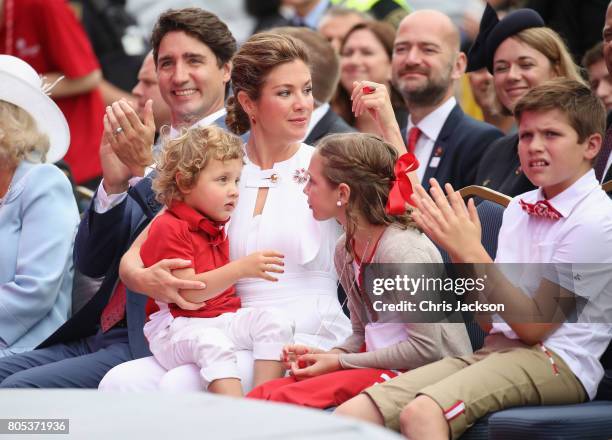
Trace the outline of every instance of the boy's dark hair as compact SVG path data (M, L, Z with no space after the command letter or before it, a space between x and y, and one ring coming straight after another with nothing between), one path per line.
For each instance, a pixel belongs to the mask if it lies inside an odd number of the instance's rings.
M210 48L216 57L219 68L230 61L236 51L236 42L227 25L214 14L199 8L184 8L182 9L170 9L160 15L157 22L154 27L151 38L151 45L153 49L154 60L156 65L158 60L158 52L161 41L167 33L175 31L181 31L198 40Z
M603 42L599 42L586 52L582 60L582 66L587 69L594 64L604 59L603 50Z
M556 109L566 114L570 126L578 133L578 142L582 143L589 136L596 133L604 135L606 124L606 111L600 99L593 93L589 87L579 82L565 78L559 77L544 83L534 88L519 100L514 109L514 114L518 124L523 113L529 111L547 111Z

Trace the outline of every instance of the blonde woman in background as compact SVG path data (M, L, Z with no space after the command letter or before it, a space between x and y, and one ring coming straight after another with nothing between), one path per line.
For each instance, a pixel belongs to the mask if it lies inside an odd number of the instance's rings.
M32 350L42 342L66 320L70 312L73 274L72 254L74 237L79 220L78 211L70 183L61 170L51 163L60 160L67 151L70 139L67 122L59 108L45 93L41 87L41 79L32 67L20 59L6 55L0 55L0 241L2 248L0 255L0 357Z

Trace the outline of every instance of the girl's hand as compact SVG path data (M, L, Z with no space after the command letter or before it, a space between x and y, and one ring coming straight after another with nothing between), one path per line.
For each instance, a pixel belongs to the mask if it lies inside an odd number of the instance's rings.
M352 110L356 118L367 112L373 118L377 125L378 129L378 135L387 142L395 146L399 155L405 154L406 150L399 126L396 119L387 87L383 84L376 83L371 81L355 81L353 84L353 90L351 95L352 105Z
M291 365L291 374L298 380L306 379L339 370L341 369L339 358L339 354L335 353L308 353L298 357L297 362L293 362Z
M297 362L299 356L306 354L320 353L324 353L324 351L315 347L312 347L299 344L288 344L283 347L281 355L281 361L286 369L290 369L292 363Z
M384 84L381 84L370 81L355 81L353 84L353 90L351 94L352 106L352 110L357 118L367 111L370 115L377 123L382 134L390 128L395 128L397 123L387 88Z

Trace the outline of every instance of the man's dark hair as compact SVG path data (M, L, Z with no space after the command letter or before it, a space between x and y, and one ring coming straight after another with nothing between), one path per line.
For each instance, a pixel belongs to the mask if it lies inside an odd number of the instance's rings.
M160 15L157 22L154 27L151 38L151 45L153 49L154 60L156 65L158 60L158 52L161 41L167 33L175 31L181 31L198 40L210 48L215 55L219 67L229 62L236 51L236 42L227 25L214 14L199 8L186 8L182 9L170 9Z

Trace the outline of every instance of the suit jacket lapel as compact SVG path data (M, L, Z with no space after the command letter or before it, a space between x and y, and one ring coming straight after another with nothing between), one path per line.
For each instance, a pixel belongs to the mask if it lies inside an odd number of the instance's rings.
M325 133L329 133L333 119L333 114L331 108L331 106L318 123L314 126L312 130L304 141L304 143L311 145L317 140L322 137Z
M425 188L429 188L429 179L433 177L439 179L442 166L443 157L451 150L458 146L452 142L451 136L460 120L463 114L463 113L459 105L456 105L447 118L434 144L431 154L427 163L420 166L427 166L422 183Z

